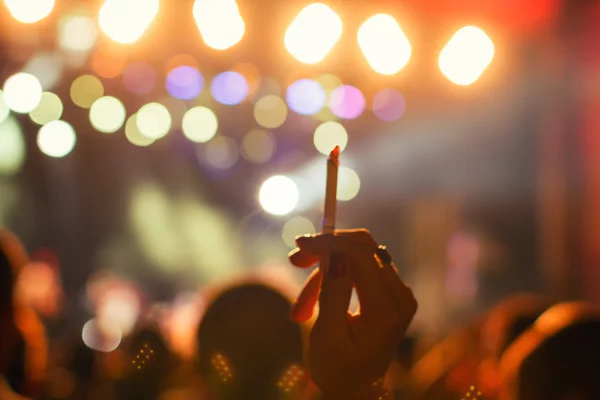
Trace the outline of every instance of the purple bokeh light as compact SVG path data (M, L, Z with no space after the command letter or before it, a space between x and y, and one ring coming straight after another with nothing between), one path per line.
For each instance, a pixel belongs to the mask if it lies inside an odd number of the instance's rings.
M329 100L329 106L332 112L337 116L344 119L355 119L361 115L365 108L365 98L361 91L357 88L349 85L342 85L332 91Z
M213 80L211 86L211 93L214 99L221 104L230 105L236 105L242 103L246 98L248 96L249 88L246 78L239 73L231 71L227 71L216 76Z
M301 115L313 115L319 112L324 106L326 102L326 93L323 87L316 81L309 79L301 79L292 83L289 87L286 94L286 100L290 109Z
M156 83L157 74L151 65L141 62L138 62L128 65L123 73L123 81L126 88L131 92L140 95L145 95L152 91Z
M190 100L199 96L204 86L204 79L198 70L190 66L179 66L181 67L174 68L168 75L166 79L166 88L170 95L181 100Z
M380 91L374 96L372 109L374 113L379 119L390 122L395 121L401 118L405 111L406 105L405 99L401 93L396 90L388 88Z

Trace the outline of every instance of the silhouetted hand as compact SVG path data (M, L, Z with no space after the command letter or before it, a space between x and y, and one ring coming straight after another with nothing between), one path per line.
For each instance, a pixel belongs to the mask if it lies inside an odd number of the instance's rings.
M297 237L298 248L289 254L290 261L296 266L305 268L320 263L320 268L311 275L293 307L292 317L299 322L310 318L318 300L320 312L310 334L309 351L309 368L313 379L328 399L356 399L367 400L374 396L373 383L384 375L395 353L396 347L409 325L417 309L417 303L411 291L402 281L392 264L381 264L374 258L378 245L366 229L365 230L337 231L335 235L318 235ZM356 289L360 304L360 311L352 315L348 311L353 285ZM327 271L324 277L321 271Z

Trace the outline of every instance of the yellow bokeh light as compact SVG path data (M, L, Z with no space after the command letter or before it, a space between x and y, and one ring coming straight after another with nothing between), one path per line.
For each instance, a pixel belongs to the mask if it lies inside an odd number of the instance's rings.
M117 98L109 96L105 96L95 101L90 108L90 121L93 127L99 131L105 133L114 133L122 127L125 121L126 115L126 111L122 102Z
M257 123L266 128L272 129L280 127L286 120L288 112L287 107L283 99L274 95L268 95L263 97L255 104L254 111L254 115Z
M299 191L298 187L294 181L286 176L276 175L266 180L262 185L259 192L259 201L264 210L269 213L275 215L286 215L293 211L297 206L299 199Z
M342 33L343 28L341 18L331 8L324 4L320 3L314 3L305 7L297 16L287 29L284 39L285 46L292 56L304 63L309 64L315 64L323 60L340 38Z
M158 12L159 8L159 0L106 0L99 12L98 22L102 31L113 40L122 44L129 44L139 40L154 19Z
M39 125L43 125L49 122L60 119L63 112L63 105L61 100L56 94L49 92L43 92L41 101L38 106L32 111L29 114L32 121Z
M213 111L206 107L198 106L187 111L184 115L182 121L182 129L185 136L190 140L197 143L203 143L207 142L213 138L217 132L218 128L218 122L217 117Z
M92 75L81 75L72 82L70 89L70 96L73 103L82 108L89 109L95 101L104 95L104 88L102 82L96 77Z
M391 75L396 73L402 69L409 61L412 51L410 43L398 23L392 16L385 14L378 14L373 16L363 23L358 32L357 38L359 46L368 62L376 72L387 75Z
M254 130L247 133L242 140L241 146L242 148L242 156L247 160L256 163L263 163L268 161L273 155L275 148L275 141L270 133L260 130Z
M98 34L96 26L93 20L87 16L79 15L72 15L62 19L59 24L58 41L60 46L63 50L74 51L88 51L95 45Z
M316 231L314 224L308 219L300 216L296 216L287 221L283 226L282 237L285 243L291 248L296 247L295 238L300 235L309 234L314 234Z
M4 101L3 97L3 92L4 91L0 90L0 123L4 122L10 114L10 110Z
M38 133L37 142L38 146L43 153L51 157L59 158L65 156L71 152L75 145L76 141L76 137L75 132L71 125L64 121L58 120L56 121L52 121L41 127Z
M4 92L3 97L4 102L8 108L17 113L25 114L30 112L38 106L42 98L42 87L38 79L31 74L20 72L9 77L6 81L3 88Z
M237 4L235 0L196 0L193 9L193 14L200 33L205 43L210 47L219 50L224 50L233 46L241 40L244 34L245 28L245 24L239 12Z
M140 147L145 147L150 145L155 142L155 139L149 138L143 135L140 131L137 126L137 113L130 116L125 125L125 135L128 141L133 144Z
M163 137L170 131L172 123L172 119L170 114L166 107L159 103L148 103L140 108L137 114L136 121L137 126L140 132L145 136L152 139L158 139Z
M338 77L332 74L324 74L319 76L316 80L323 88L327 94L328 94L335 89L343 84L342 80Z
M495 51L494 44L484 31L479 28L472 26L466 26L457 31L442 50L439 57L439 67L443 74L451 81L456 84L466 86L475 82L481 75L489 65L493 59Z
M10 175L16 173L21 167L25 159L26 149L25 140L20 126L17 120L12 117L8 117L2 122L0 122L0 174Z
M207 163L213 167L220 169L227 169L233 167L239 158L239 153L237 145L233 139L222 136L219 136L208 142L205 148L205 159Z
M339 146L342 152L346 147L348 142L348 135L345 128L340 123L333 121L329 121L321 124L316 128L314 135L314 144L317 150L324 155L328 155L335 146Z
M360 179L357 173L352 169L347 167L341 166L338 173L338 182L337 199L341 201L347 201L351 200L357 196L359 192L360 188Z
M35 23L48 16L54 8L55 0L4 0L4 2L12 16L21 23Z

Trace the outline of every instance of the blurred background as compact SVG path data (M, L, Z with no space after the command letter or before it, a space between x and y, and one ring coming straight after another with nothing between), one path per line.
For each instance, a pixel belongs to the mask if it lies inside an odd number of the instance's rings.
M325 183L325 156L336 144L342 147L337 219L339 228L366 227L393 252L403 276L413 287L420 306L413 329L436 338L513 292L541 292L557 300L577 298L600 301L600 214L596 210L600 197L598 129L600 125L600 46L600 7L594 1L524 0L329 1L313 4L307 1L235 0L3 0L0 11L0 224L16 232L34 254L21 295L48 315L59 313L48 334L76 327L91 344L94 327L103 320L119 321L114 343L103 341L102 346L116 347L140 315L169 315L170 326L184 326L203 312L197 290L241 275L258 274L295 290L309 272L289 268L286 257L296 235L319 231ZM171 335L193 335L182 328Z

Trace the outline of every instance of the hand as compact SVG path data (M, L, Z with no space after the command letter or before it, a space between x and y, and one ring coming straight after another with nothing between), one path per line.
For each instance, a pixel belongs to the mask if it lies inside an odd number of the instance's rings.
M366 229L365 230L338 231L333 235L318 235L297 237L298 248L289 254L290 261L296 266L305 268L320 263L320 269L315 271L309 278L292 309L292 316L297 322L310 319L318 299L320 311L310 335L309 346L309 368L314 381L327 397L345 399L368 399L375 381L384 375L395 353L396 347L409 325L417 309L417 303L411 291L401 280L394 266L390 264L380 266L374 256L378 245ZM348 311L353 285L356 289L360 304L360 312L351 316ZM321 271L327 271L325 277Z

